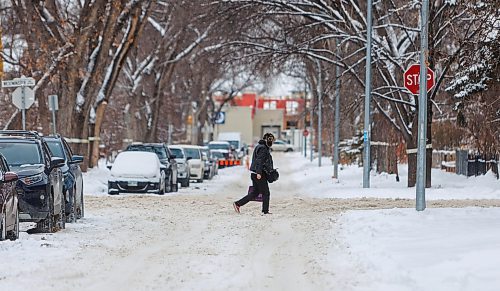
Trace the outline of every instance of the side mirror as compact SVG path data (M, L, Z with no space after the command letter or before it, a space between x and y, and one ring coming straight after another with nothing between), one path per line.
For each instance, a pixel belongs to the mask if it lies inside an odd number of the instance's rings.
M176 159L177 158L175 154L174 156L172 153L171 158L172 159Z
M57 157L52 157L51 160L50 167L53 168L58 168L63 166L64 164L65 166L65 160L63 158Z
M112 167L112 164L107 164L106 166L110 171Z
M6 172L3 177L3 182L10 182L17 181L18 179L18 175L16 173L12 172Z
M84 157L83 156L75 155L71 158L73 159L69 162L71 164L82 163L84 159Z

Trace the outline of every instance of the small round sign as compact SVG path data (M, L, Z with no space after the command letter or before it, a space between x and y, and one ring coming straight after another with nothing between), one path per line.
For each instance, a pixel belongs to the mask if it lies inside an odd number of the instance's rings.
M309 135L309 131L306 129L304 129L303 134L304 137L307 137Z

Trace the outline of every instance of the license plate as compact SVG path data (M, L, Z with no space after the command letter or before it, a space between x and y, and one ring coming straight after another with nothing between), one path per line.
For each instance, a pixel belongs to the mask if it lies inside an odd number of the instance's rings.
M133 181L129 181L128 184L128 186L138 186L138 182Z

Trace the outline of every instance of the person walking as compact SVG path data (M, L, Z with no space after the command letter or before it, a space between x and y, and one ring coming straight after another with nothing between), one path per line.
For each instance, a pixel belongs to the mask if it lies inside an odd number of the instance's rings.
M270 193L267 179L267 175L273 168L273 160L269 150L271 148L275 139L274 135L270 133L266 133L261 140L259 140L258 144L255 148L252 156L252 160L250 168L253 187L251 191L245 196L239 200L233 203L234 210L238 213L240 213L240 207L255 199L261 193L263 197L262 206L262 214L270 214L269 209Z

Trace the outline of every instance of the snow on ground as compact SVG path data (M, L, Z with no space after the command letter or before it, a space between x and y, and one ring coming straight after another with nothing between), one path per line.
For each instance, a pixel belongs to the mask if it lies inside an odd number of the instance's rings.
M117 196L107 196L107 178L110 172L103 165L84 174L86 217L56 234L29 234L23 231L19 240L0 242L0 290L247 290L498 290L500 271L495 264L500 258L500 204L499 181L490 176L467 178L438 171L433 172L433 188L427 190L428 208L422 212L415 212L415 189L406 189L405 167L400 168L401 183L389 175L371 175L371 189L362 189L362 168L346 167L340 172L339 182L332 182L332 168L326 158L322 169L297 154L275 153L274 158L281 175L279 182L271 184L271 216L260 216L260 203L253 202L242 207L240 216L233 212L231 203L245 194L250 181L248 171L243 167L224 168L213 180L202 183L192 183L190 187L164 196L128 194ZM22 223L23 230L28 230L31 224Z

